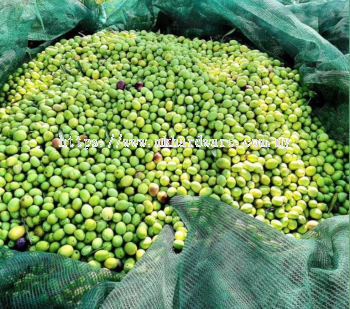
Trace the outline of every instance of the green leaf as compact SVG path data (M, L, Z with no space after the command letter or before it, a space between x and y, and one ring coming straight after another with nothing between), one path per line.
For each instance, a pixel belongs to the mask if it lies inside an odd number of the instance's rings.
M236 28L233 28L232 30L227 33L222 37L221 41L223 41L225 37L230 35L234 33L236 30Z
M80 61L77 60L76 62L78 69L82 72L83 72L82 65L81 67Z
M67 74L72 75L72 73L66 68L62 65L60 66L63 71Z

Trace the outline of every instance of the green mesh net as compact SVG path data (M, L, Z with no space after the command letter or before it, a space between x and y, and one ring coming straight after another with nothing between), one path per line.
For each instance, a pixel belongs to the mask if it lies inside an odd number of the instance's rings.
M0 248L0 308L253 308L345 308L349 306L348 269L349 260L348 215L325 220L300 240L287 237L262 223L211 198L173 198L172 203L189 229L185 249L179 254L172 250L173 232L170 227L165 228L145 255L125 278L118 274L53 254L36 252L21 253ZM347 142L349 138L349 64L348 60L349 30L348 1L275 1L181 0L176 2L165 0L112 0L97 6L94 1L54 0L2 0L0 6L0 83L4 82L13 69L62 36L69 37L80 32L87 34L103 28L156 30L191 37L223 39L230 36L233 29L235 36L299 69L305 84L314 88L319 96L310 103L332 137Z

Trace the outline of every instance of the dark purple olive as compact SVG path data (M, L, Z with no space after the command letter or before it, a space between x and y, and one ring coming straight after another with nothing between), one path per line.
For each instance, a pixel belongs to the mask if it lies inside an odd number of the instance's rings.
M126 86L126 83L124 81L120 80L121 81L118 81L117 85L117 89L123 90Z
M142 82L140 81L138 81L135 86L135 87L138 91L144 86Z
M28 245L28 241L23 237L21 238L20 238L16 241L15 245L15 249L19 251L25 251L27 249Z
M116 268L115 269L116 272L121 272L123 269L123 265L121 261L121 260L118 259L118 264Z
M339 205L334 205L332 209L332 212L338 213L339 209Z

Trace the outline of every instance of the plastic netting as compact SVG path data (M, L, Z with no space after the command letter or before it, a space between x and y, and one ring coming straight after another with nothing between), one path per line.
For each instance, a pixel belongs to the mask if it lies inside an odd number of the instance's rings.
M348 259L349 255L348 216L328 219L300 240L289 238L258 221L217 201L203 198L175 198L172 202L190 230L183 253L177 255L172 248L173 233L170 227L164 229L155 242L136 266L120 283L122 276L106 270L100 270L87 264L47 253L32 252L20 253L0 248L0 308L255 308L348 308ZM219 38L236 28L234 35L244 37L251 44L299 69L306 84L315 88L319 98L311 103L316 114L335 139L347 141L349 137L349 65L348 61L349 23L348 1L303 1L247 0L243 1L215 0L182 0L178 1L158 0L113 0L97 6L94 1L54 0L2 0L0 4L0 83L4 82L13 69L62 36L68 37L74 33L91 33L103 28L156 30L190 37Z

